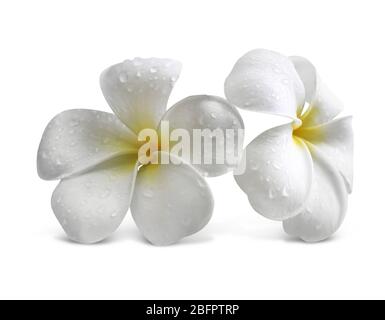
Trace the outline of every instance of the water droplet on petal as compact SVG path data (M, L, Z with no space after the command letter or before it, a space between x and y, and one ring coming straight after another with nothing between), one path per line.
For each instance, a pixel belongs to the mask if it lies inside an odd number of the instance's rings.
M92 187L92 182L90 181L88 181L84 183L84 186L88 189Z
M126 83L128 80L127 74L124 72L123 72L119 74L119 81L122 83Z
M116 218L118 214L118 213L116 210L111 213L111 218Z
M288 191L287 190L286 186L284 186L281 192L282 197L288 197L289 195Z
M102 192L102 193L100 197L102 198L106 198L110 196L111 192L111 190L107 188Z
M250 165L250 169L253 171L258 171L260 167L259 164L254 163Z
M152 190L148 189L144 191L143 194L144 196L148 198L152 198L154 194Z
M157 69L155 67L151 67L150 69L150 73L156 73L157 71Z
M75 120L71 120L70 122L70 126L73 127L75 127L79 125L79 121Z

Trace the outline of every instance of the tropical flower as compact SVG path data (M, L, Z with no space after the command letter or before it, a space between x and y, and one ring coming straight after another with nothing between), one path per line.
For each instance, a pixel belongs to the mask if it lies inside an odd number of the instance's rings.
M37 163L39 176L47 180L62 179L52 195L52 208L57 218L70 239L83 243L94 243L104 239L117 229L129 208L138 227L144 236L152 243L158 245L167 245L175 242L202 229L210 220L213 209L213 199L209 188L201 173L207 176L220 175L231 169L231 165L226 163L199 163L189 164L187 159L180 160L178 154L169 155L171 160L179 159L168 163L141 162L139 150L148 142L138 138L143 130L152 129L159 130L161 120L167 121L172 128L182 128L190 133L195 129L218 128L222 130L243 128L243 123L237 110L222 98L210 96L191 96L179 102L165 113L167 102L173 86L179 75L182 65L174 60L152 58L148 59L134 58L112 66L103 72L100 79L101 89L114 114L98 111L81 109L64 111L55 117L48 125L43 135L38 152ZM161 140L151 141L150 157L156 157L170 154L169 145ZM226 147L226 153L239 146L235 143Z
M289 57L267 50L255 50L246 54L238 60L225 83L225 93L230 102L244 109L284 116L292 119L291 123L270 129L257 137L245 148L242 162L246 168L243 174L235 176L236 182L247 195L251 205L257 212L270 219L283 221L284 230L289 234L310 242L318 241L328 238L339 228L344 219L347 208L347 197L352 188L353 174L353 136L350 116L334 120L342 109L342 104L330 91L321 80L314 66L303 57Z

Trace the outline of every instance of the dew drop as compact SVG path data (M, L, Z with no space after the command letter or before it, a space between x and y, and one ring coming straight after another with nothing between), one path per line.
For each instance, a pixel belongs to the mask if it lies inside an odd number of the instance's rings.
M116 218L118 214L118 213L116 210L112 212L110 216L112 217L110 218Z
M92 182L90 181L88 181L84 183L84 186L88 189L90 189L92 186Z
M102 193L100 197L105 199L106 198L110 196L111 192L111 190L107 188L102 192Z
M275 197L275 195L273 189L269 189L268 194L269 199L274 199Z
M254 171L258 171L260 167L258 164L254 163L252 163L250 167L251 170Z
M210 112L210 116L212 119L216 119L217 118L216 114L212 112L211 114Z
M143 194L146 198L152 198L154 194L152 190L148 189L144 191Z
M126 83L128 80L127 74L123 72L119 74L119 81L122 83Z
M71 127L75 127L79 125L79 121L75 120L71 120L70 125Z
M284 186L281 192L282 197L288 197L289 195L288 191L287 190L286 186Z
M153 67L150 68L150 73L156 73L157 71L157 69Z
M141 77L141 73L139 70L136 74L136 77L139 78Z

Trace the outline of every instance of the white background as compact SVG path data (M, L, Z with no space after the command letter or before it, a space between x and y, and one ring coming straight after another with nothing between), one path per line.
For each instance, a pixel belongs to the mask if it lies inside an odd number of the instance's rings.
M240 1L144 1L40 1L13 1L0 2L0 81L1 129L0 270L0 298L127 298L131 299L206 298L256 299L261 298L385 298L385 282L384 137L385 117L384 92L385 88L384 1L326 1ZM99 73L106 67L127 58L152 56L174 58L183 62L183 71L170 99L170 105L188 95L205 93L223 96L223 82L236 60L246 52L255 48L267 48L289 55L301 55L310 59L318 68L325 81L345 103L345 114L354 114L355 146L355 183L346 220L336 236L325 242L311 245L289 239L278 223L263 218L253 211L243 193L235 183L231 174L209 180L216 202L213 220L203 231L171 247L153 247L143 240L129 215L115 234L108 240L98 245L86 246L68 242L50 207L50 197L56 183L39 180L36 171L36 152L44 127L53 116L66 109L81 107L109 111L98 85ZM246 126L246 143L266 129L284 122L282 118L242 111Z

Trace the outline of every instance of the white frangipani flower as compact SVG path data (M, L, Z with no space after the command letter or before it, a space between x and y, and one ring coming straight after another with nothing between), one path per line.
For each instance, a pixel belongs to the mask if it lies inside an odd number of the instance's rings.
M347 197L352 188L353 174L353 135L350 117L335 119L342 109L342 104L329 90L321 80L314 67L309 61L301 57L289 57L267 50L253 50L239 59L225 82L225 93L230 102L244 109L289 117L293 122L266 131L253 140L246 148L243 156L246 169L243 174L235 176L237 183L247 195L252 206L259 213L271 219L283 221L284 230L289 234L310 242L320 241L329 237L338 229L344 218L347 207Z
M112 66L103 72L100 79L101 88L106 99L115 114L83 109L66 111L56 116L48 125L43 135L38 152L37 164L39 176L47 180L62 179L52 195L52 209L65 231L72 240L83 243L94 243L104 239L117 229L129 208L138 227L144 236L152 243L158 245L167 245L175 242L202 229L212 217L213 201L209 187L200 173L210 176L222 174L231 169L225 164L198 164L191 165L186 161L172 161L166 164L144 164L139 160L138 151L145 142L137 138L143 129L153 128L159 130L158 126L162 118L167 120L172 128L183 128L187 130L215 127L223 130L243 128L243 123L237 110L223 99L211 96L196 96L187 98L179 102L166 113L166 105L173 86L179 75L181 68L180 63L172 60L151 58L147 59L136 58ZM156 141L151 157L165 155L169 150L162 144ZM176 154L170 158L180 160Z

